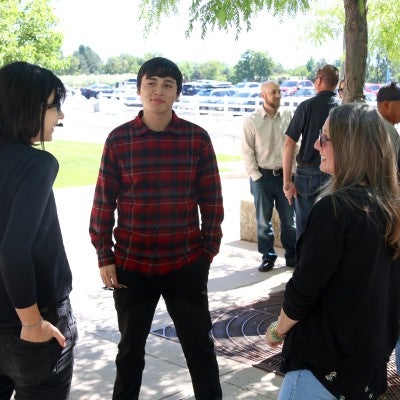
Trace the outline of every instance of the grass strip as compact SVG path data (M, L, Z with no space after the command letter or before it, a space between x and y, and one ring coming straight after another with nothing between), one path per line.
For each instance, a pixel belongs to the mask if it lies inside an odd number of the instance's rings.
M64 188L78 186L94 185L96 183L103 147L103 143L72 142L74 141L53 141L45 144L45 149L54 155L57 159L60 165L59 172L53 188ZM217 154L217 158L220 170L220 172L228 172L232 170L231 162L237 162L241 161L241 157L232 155L221 154Z

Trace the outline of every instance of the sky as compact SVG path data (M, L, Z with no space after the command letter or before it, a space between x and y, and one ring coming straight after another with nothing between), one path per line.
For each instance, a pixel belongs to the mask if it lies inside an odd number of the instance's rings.
M105 2L97 0L53 0L54 12L60 20L60 30L64 34L63 51L64 57L78 50L80 45L88 46L93 50L105 61L110 57L124 53L139 57L155 52L176 62L187 61L202 63L212 60L217 60L233 66L239 61L242 54L247 50L263 51L273 58L275 63L280 63L286 68L292 68L306 63L311 56L316 60L324 58L330 63L342 56L342 40L335 40L319 48L311 45L308 39L302 36L309 18L301 15L293 19L287 19L282 23L266 14L253 19L251 32L242 32L238 41L235 41L235 32L209 32L205 40L201 40L199 31L193 32L189 38L185 38L185 33L188 23L188 14L185 8L176 16L165 18L159 26L155 27L147 38L144 37L144 22L139 20L139 0L114 0Z

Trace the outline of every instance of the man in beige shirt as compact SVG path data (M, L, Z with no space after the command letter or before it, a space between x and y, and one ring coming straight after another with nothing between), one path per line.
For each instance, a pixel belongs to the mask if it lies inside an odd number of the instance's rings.
M397 159L397 157L399 152L400 142L399 132L397 130L395 126L400 122L400 85L395 82L390 82L380 88L377 94L377 108L383 119L391 139L395 153Z
M281 224L281 241L285 251L286 266L295 267L295 254L296 234L294 208L288 203L283 191L282 150L286 131L291 119L291 112L287 110L282 112L279 111L281 95L279 85L271 80L261 84L261 96L263 100L263 105L249 116L244 123L242 142L242 155L250 181L250 190L254 198L257 226L258 251L262 254L262 263L257 269L262 272L267 272L273 268L277 255L274 249L274 233L271 220L274 205L278 212Z

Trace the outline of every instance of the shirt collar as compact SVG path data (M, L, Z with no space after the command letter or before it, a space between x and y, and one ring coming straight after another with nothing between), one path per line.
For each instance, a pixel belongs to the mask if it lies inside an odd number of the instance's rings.
M141 110L136 117L133 122L135 127L135 131L136 135L143 135L151 131L143 122L143 110ZM170 122L164 131L167 131L171 133L179 133L180 131L180 119L172 109L172 117Z
M272 116L265 110L264 106L261 106L261 109L260 107L262 118L268 118L273 119L279 116L280 116L280 111L278 110L274 116Z

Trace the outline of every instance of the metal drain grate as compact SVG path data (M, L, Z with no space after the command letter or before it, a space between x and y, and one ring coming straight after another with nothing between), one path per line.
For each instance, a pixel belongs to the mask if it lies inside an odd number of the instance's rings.
M282 305L284 292L282 291L270 295L270 296L250 305L241 307L234 306L212 312L211 315L213 323L211 334L215 343L215 351L219 355L231 358L242 363L247 363L266 371L281 374L279 371L281 352L280 348L272 348L267 345L264 339L264 335L267 328L271 322L277 319ZM393 353L388 364L388 391L380 398L390 400L400 400L400 378L396 372L395 357ZM172 325L160 329L151 331L151 333L171 340L178 341L174 327Z

